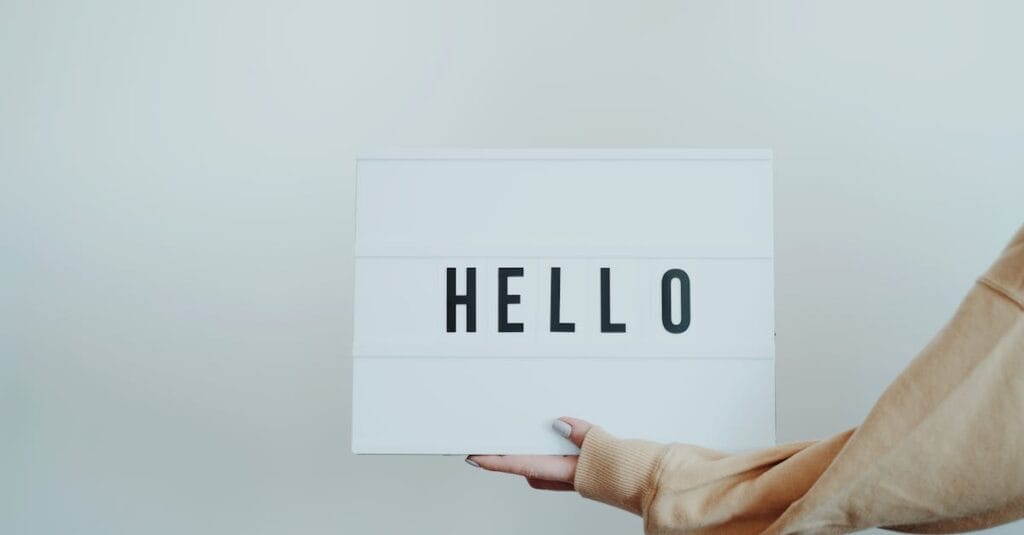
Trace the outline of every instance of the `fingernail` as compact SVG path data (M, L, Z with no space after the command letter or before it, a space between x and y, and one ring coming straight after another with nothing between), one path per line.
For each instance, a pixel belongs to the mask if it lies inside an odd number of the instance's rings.
M473 460L469 457L466 457L465 460L466 463L474 467L479 468L480 466L477 462Z
M552 424L552 428L562 436L568 439L572 431L572 427L567 423L561 420L555 420Z

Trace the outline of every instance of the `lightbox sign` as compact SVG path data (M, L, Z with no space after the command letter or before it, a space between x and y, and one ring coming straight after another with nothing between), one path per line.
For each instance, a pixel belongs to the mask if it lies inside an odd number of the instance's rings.
M353 356L353 450L358 453L573 453L575 448L550 430L551 419L564 415L583 417L621 436L687 442L731 450L759 447L774 443L774 351L772 197L772 157L768 150L486 150L482 151L407 151L370 155L358 161L356 225Z

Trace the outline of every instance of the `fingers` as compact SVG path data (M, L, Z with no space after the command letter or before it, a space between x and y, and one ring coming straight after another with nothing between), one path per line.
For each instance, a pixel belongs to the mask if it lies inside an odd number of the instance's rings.
M531 478L526 478L527 482L532 488L541 490L562 491L571 491L575 490L573 484L562 482Z
M573 483L578 456L530 455L471 455L465 460L475 466L491 471L520 475L526 477L531 487L547 490L574 490ZM582 447L586 435L593 425L584 420L568 417L562 417L552 423L553 429L578 447Z
M536 479L567 483L571 485L575 472L577 458L575 456L519 455L500 456L490 455L473 455L466 458L486 470L520 475L532 479Z
M569 417L562 417L557 420L553 427L578 447L582 447L585 436L592 426L589 422L580 419ZM565 428L557 424L562 421L570 427L568 436L561 430Z

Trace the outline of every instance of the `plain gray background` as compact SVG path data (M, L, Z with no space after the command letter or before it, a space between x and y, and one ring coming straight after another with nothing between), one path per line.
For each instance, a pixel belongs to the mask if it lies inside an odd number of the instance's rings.
M575 496L531 491L521 480L480 472L451 457L354 457L349 450L350 370L354 156L359 151L395 147L761 147L775 149L776 198L778 425L780 441L823 437L858 423L879 393L948 317L966 290L1024 219L1024 72L1020 68L1024 6L1018 2L919 1L793 2L400 1L125 2L3 1L0 18L0 533L639 533L639 519Z

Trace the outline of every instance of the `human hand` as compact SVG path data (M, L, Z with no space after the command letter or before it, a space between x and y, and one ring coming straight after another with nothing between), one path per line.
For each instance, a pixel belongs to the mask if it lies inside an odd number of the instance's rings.
M578 455L471 455L466 458L468 464L488 470L518 475L525 477L529 485L535 489L565 491L575 490L574 483ZM585 436L593 425L577 418L562 417L552 423L553 429L578 447L582 446Z

